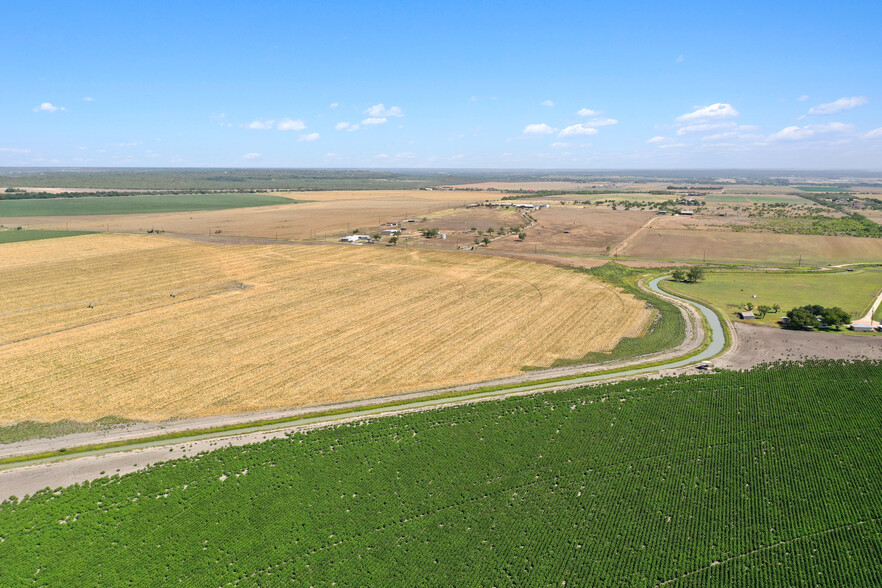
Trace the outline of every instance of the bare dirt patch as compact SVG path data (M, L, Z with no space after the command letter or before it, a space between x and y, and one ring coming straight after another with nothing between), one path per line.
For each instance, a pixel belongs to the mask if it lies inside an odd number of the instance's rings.
M734 369L748 369L759 364L781 360L800 360L816 358L841 360L860 359L882 359L882 346L878 338L838 333L806 332L751 325L737 322L733 325L736 333L737 345L723 357L713 362L716 366Z
M513 237L495 241L488 248L525 253L549 253L605 255L609 246L609 253L613 253L618 244L643 226L649 219L653 218L653 213L641 211L628 211L577 205L554 205L531 213L537 222L536 226L527 230L527 237L522 243Z

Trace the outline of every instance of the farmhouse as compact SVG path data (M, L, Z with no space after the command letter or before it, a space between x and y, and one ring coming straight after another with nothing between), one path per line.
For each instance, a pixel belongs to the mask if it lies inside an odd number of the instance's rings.
M747 320L752 320L756 318L753 312L751 311L741 311L737 313L740 319Z

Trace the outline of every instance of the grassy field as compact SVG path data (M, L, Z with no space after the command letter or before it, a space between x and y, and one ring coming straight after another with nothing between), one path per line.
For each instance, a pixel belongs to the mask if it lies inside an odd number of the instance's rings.
M276 409L388 395L409 390L438 388L518 374L524 365L548 366L560 358L581 358L589 352L611 350L622 337L639 334L649 313L643 301L588 276L566 269L498 257L409 250L403 248L306 245L211 245L160 236L100 234L6 245L0 261L0 308L0 424L66 419L88 421L107 416L149 420Z
M0 505L0 581L3 585L112 586L204 585L403 586L754 586L877 586L882 584L880 545L882 502L882 432L878 424L882 401L878 363L845 364L830 362L657 380L643 380L439 409L335 426L249 446L224 449L151 467L146 471L55 491L47 489L19 502Z
M0 229L0 244L9 243L65 237L87 234L87 232L79 231L43 230L6 230Z
M212 210L274 205L296 203L292 199L274 195L259 193L252 194L198 194L63 198L20 200L0 200L0 217L26 217L131 214Z
M789 310L795 307L816 304L827 307L838 306L857 318L864 314L882 288L882 270L858 270L853 272L807 273L707 272L705 279L697 283L669 283L670 289L711 303L724 311L731 317L744 303L751 302L755 305L767 305L780 304L782 311L777 314L770 313L763 319L755 321L767 324L774 324Z

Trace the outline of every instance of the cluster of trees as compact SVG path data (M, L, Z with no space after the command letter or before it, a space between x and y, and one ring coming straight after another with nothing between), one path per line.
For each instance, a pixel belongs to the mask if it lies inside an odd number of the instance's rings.
M753 311L755 308L760 316L759 318L764 318L767 313L771 312L776 313L780 311L780 305L776 303L771 306L767 305L763 305L755 306L753 303L749 302L743 305L746 310Z
M825 325L839 330L841 326L850 323L851 319L850 315L845 311L838 307L826 308L820 305L808 305L801 307L796 307L786 313L789 320L788 326L797 329L808 329Z
M695 283L703 279L704 279L704 268L698 266L694 266L685 270L683 269L677 269L672 272L672 277L674 281L681 282Z

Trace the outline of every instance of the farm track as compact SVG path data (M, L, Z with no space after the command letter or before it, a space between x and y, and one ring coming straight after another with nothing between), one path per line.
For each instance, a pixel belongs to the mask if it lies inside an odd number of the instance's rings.
M585 366L538 371L518 377L522 385L501 390L468 394L468 390L494 383L458 387L293 411L216 417L183 421L134 425L121 433L117 430L22 442L4 446L0 457L37 454L61 448L119 441L132 441L129 445L27 461L0 466L0 501L13 495L21 496L43 488L65 486L116 473L125 474L162 461L232 445L244 445L286 435L292 432L382 416L434 409L440 407L569 388L578 386L656 374L671 375L678 369L715 356L725 349L725 334L716 314L705 306L664 293L657 285L662 278L657 278L648 285L652 291L667 298L677 300L684 312L701 313L711 327L710 344L696 355L658 365L576 377L560 382L535 384L531 382L563 373L584 373ZM209 427L219 427L288 415L294 418L314 412L332 410L337 407L351 408L349 412L312 417L305 416L294 423L277 423L229 431L210 432L183 439L149 440L149 436ZM700 348L706 337L702 322L693 318L691 336L679 349L620 363L618 367L679 357ZM450 391L464 393L458 397L429 398ZM390 402L404 402L393 407L376 405ZM611 364L599 369L615 369Z

